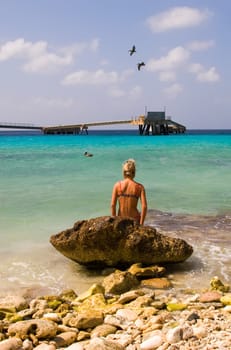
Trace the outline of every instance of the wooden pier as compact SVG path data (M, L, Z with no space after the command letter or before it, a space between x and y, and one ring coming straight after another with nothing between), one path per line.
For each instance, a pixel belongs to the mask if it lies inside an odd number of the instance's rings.
M4 122L0 122L0 128L9 129L18 129L37 130L41 130L44 128L41 126L37 126L33 124L25 123L12 123Z
M186 131L186 127L174 121L169 117L165 117L165 112L148 112L146 116L142 115L128 120L98 122L85 123L69 125L47 126L36 126L31 124L21 123L16 124L10 123L0 123L0 128L6 128L39 130L45 134L50 135L60 135L67 134L78 135L83 133L88 134L89 127L107 126L123 124L129 124L134 126L138 126L139 134L147 136L148 135L167 135L173 133L183 133Z
M186 127L174 121L169 117L165 118L165 112L148 112L146 116L142 115L138 117L128 120L101 122L88 123L73 125L54 126L48 127L44 127L43 130L44 134L81 134L85 133L88 134L88 127L101 126L124 124L128 124L138 126L140 135L166 135L174 133L183 133L186 131Z
M54 126L44 127L43 130L44 134L74 134L76 135L85 133L88 134L88 129L89 127L100 126L114 125L123 124L131 124L131 120L123 120L119 121L115 121L101 122L96 122L80 124L72 125L66 125Z

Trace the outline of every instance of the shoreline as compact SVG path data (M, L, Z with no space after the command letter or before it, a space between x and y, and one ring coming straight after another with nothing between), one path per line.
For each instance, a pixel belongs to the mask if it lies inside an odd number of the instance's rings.
M112 289L103 289L104 281L116 272L109 269L92 273L92 277L98 279L94 284L87 275L88 282L85 289L78 291L80 270L77 264L70 261L51 248L49 258L49 266L55 265L57 273L65 268L70 271L71 282L75 279L75 287L65 291L61 286L58 293L49 289L44 276L43 285L29 286L21 289L20 295L15 295L8 293L0 297L0 350L54 350L58 349L79 350L94 350L98 348L108 350L184 350L199 349L218 350L231 348L231 293L226 285L229 275L224 279L220 277L225 271L224 266L219 265L222 261L221 253L228 257L229 237L227 228L230 224L230 216L210 216L184 215L152 211L147 218L147 225L150 220L160 233L182 238L189 242L194 248L194 255L184 262L156 269L166 269L153 278L142 276L139 280L139 284L122 290L118 293L114 293ZM211 268L209 261L209 257L217 264L218 271ZM215 284L210 283L217 274L221 283ZM29 334L19 333L32 328L36 329ZM208 253L213 246L217 250L212 254ZM87 271L82 268L82 276L86 277ZM50 276L55 280L53 270L49 271ZM57 287L60 281L57 276ZM120 272L126 275L126 270ZM66 280L66 286L71 286ZM230 264L226 261L228 269Z
M146 279L145 270L137 285L135 278L131 284L131 271L124 272L117 270L105 277L101 284L94 284L82 294L78 295L72 290L67 290L57 295L45 295L37 297L26 295L20 298L16 297L0 298L0 349L22 350L35 349L49 350L62 349L90 350L96 349L135 350L148 350L155 349L159 350L204 349L230 349L231 343L231 295L229 287L216 278L212 279L206 289L180 289L171 287L171 283L157 267L153 267L154 277ZM133 276L138 277L139 268Z
M193 288L198 282L202 287L206 287L211 276L217 276L226 283L228 283L230 274L229 270L231 259L229 252L230 239L231 216L221 215L203 216L168 213L155 210L150 210L145 224L156 227L159 232L169 236L182 238L192 245L194 249L193 255L182 264L172 265L168 265L168 275L174 275L176 289L187 287ZM85 269L79 265L64 257L58 252L48 243L38 244L35 242L28 253L28 245L24 246L20 243L19 249L14 251L8 250L2 256L3 262L0 273L2 282L2 287L0 287L0 296L6 294L8 289L10 293L17 290L17 294L22 294L26 289L35 290L41 290L41 296L44 290L50 292L57 293L66 288L70 288L75 289L78 294L87 289L91 284L101 282L102 276L108 271L90 271Z

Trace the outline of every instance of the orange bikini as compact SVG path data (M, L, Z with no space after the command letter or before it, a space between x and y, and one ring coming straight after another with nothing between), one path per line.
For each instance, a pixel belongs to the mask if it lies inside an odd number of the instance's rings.
M136 198L138 200L140 196L140 185L138 184L136 184L136 189L135 194L127 193L124 191L122 191L122 184L120 181L119 185L120 189L120 194L119 192L118 197L123 197ZM138 225L140 222L140 213L138 212L136 216L133 218L137 221ZM120 208L119 211L118 215L120 215Z
M132 194L126 193L123 191L122 190L122 186L121 182L119 183L120 187L120 194L118 194L118 197L132 197L138 199L139 199L140 195L140 185L138 184L136 184L137 189L136 192L138 194Z

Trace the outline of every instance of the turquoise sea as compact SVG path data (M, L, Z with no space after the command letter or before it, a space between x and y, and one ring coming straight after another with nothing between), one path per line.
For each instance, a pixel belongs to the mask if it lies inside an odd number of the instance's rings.
M136 159L137 169L136 180L144 184L146 190L149 210L146 223L172 235L184 238L194 247L194 253L185 263L169 267L168 272L174 279L175 286L207 286L211 278L216 275L226 283L231 283L231 258L230 254L231 230L231 131L189 131L185 134L164 136L139 136L137 131L125 130L98 131L90 131L88 135L46 135L16 132L0 132L0 253L1 257L0 272L0 294L30 293L47 291L56 293L67 288L72 288L78 293L85 290L93 283L101 280L105 271L89 271L62 256L49 243L50 236L72 226L76 221L110 214L110 200L113 183L121 178L121 166L124 160L131 158ZM85 151L93 153L93 157L83 157Z

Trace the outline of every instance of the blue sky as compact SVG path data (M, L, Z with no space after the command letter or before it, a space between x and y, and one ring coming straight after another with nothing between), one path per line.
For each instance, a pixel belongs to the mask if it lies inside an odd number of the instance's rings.
M162 0L25 0L1 0L0 5L0 122L26 122L39 125L70 124L86 122L118 120L134 118L148 111L166 111L166 114L190 129L201 128L231 128L230 114L231 106L230 39L229 40L231 4L230 0L196 1ZM145 66L138 71L137 62L145 61ZM128 51L135 44L136 51L131 57Z

